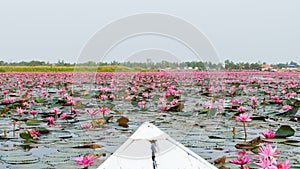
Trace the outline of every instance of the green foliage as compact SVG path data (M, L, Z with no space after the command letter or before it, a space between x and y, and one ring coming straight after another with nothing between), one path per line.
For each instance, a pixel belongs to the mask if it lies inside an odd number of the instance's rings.
M33 138L28 131L23 131L25 132L20 133L20 137L26 140L26 142L37 142L37 141L33 139Z
M125 62L121 63L114 61L109 63L103 62L97 62L90 61L83 63L72 64L60 60L56 63L52 64L48 62L46 63L42 61L18 62L9 63L0 61L0 72L97 72L153 72L157 71L161 69L169 68L174 69L181 68L179 69L190 68L201 70L219 70L223 69L234 70L260 70L262 65L261 62L251 63L245 62L241 62L235 63L232 61L226 59L224 63L225 67L224 68L223 63L217 63L197 61L185 62L179 62L181 63L164 61L160 62L153 62L149 61L145 62ZM285 68L289 65L287 61L287 63L280 63L271 65L272 67L277 68ZM300 66L295 62L291 61L290 64L295 65L296 67Z
M41 122L39 120L35 119L29 119L26 121L26 125L36 126L40 125Z
M131 105L135 107L138 107L138 101L132 99L131 101Z
M35 98L35 101L38 103L43 103L44 101L44 99L42 98Z
M146 70L142 68L133 68L122 66L0 66L0 70L1 70L4 72L97 72L95 71L100 72L152 72L157 70Z
M292 136L295 134L295 130L291 127L288 125L281 125L280 127L276 132L276 137L282 137L284 138Z
M49 134L50 132L47 128L43 127L36 127L38 128L34 128L38 131L39 131L40 134Z
M170 95L170 97L169 95L167 99L168 103L172 102L175 97L174 95Z

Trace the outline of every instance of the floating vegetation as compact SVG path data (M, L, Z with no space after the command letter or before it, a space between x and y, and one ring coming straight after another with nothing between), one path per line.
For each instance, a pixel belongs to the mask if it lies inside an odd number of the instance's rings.
M120 146L145 121L151 122L176 140L218 167L236 168L237 166L229 161L237 159L237 150L245 151L255 162L255 154L259 152L260 148L270 144L281 151L279 161L289 160L291 168L299 167L300 136L299 131L300 114L299 110L300 104L300 75L296 73L228 72L216 72L170 73L165 72L153 73L115 73L0 73L0 168L9 168L13 169L24 168L82 168L82 166L76 166L75 158L84 157L90 154L94 157L93 163L89 163L89 168L96 168ZM250 161L247 165L252 168L259 167Z

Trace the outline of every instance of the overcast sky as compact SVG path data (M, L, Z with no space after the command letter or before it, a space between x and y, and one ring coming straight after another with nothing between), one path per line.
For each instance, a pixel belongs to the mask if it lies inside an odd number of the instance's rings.
M194 25L206 35L215 47L219 55L219 60L222 61L229 59L238 62L254 62L259 61L272 63L285 62L293 60L300 63L300 0L197 0L193 1L161 0L71 0L0 0L0 60L12 62L19 61L40 60L44 61L57 62L59 59L68 62L76 62L78 55L85 44L95 33L109 23L118 19L134 14L148 12L153 12L169 14L181 18ZM142 41L147 41L147 48L153 48L147 39L140 38L127 43L142 43ZM121 55L125 49L120 47L118 51L112 51L111 54ZM153 46L154 44L153 39L158 39L152 37ZM172 54L176 53L175 48Z

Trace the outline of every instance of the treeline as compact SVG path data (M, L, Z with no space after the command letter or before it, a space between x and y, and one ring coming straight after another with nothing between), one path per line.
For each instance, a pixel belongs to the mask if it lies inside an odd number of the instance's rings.
M266 62L260 63L262 62L251 63L245 62L241 62L235 63L229 60L225 60L224 67L225 65L225 69L244 69L249 70L253 69L257 70L261 69L261 68L263 64L267 64ZM269 65L274 69L278 69L290 67L292 66L296 68L299 68L300 66L299 64L293 61L289 62L283 63L271 64Z
M60 59L57 63L53 63L42 61L31 61L27 62L23 61L19 62L13 62L7 63L9 62L0 61L0 66L76 66L119 66L124 66L133 68L154 69L164 69L168 68L175 69L179 68L182 69L187 68L191 68L201 70L220 70L224 69L235 70L261 70L262 65L267 63L255 62L257 63L241 62L236 63L232 61L226 59L224 63L200 62L202 61L180 62L180 63L164 61L155 63L150 61L144 62L143 63L137 62L124 62L122 63L115 61L109 63L105 62L98 62L90 61L83 63L67 63ZM274 64L269 65L275 68L285 68L292 65L298 68L300 67L298 63L292 61L290 62Z
M60 60L56 63L52 63L43 61L39 61L33 60L31 61L27 61L29 62L24 61L16 62L10 62L0 61L0 66L50 66L54 65L63 66L73 66L76 64L66 63L62 60Z
M167 69L165 68L175 69L179 68L182 69L187 68L191 68L195 69L196 68L199 70L211 70L209 69L219 70L223 69L223 65L222 63L214 64L216 63L206 62L198 62L194 61L190 62L181 62L179 63L175 62L171 62L163 61L161 62L156 62L158 63L150 62L143 63L135 62L127 62L119 63L115 62L109 63L114 65L115 64L123 66L135 68L152 69Z
M63 61L60 60L56 63L52 63L41 61L31 61L27 62L23 61L19 62L13 62L7 63L9 62L0 61L0 66L76 66L123 66L132 68L153 69L164 69L169 68L174 69L181 68L179 69L190 68L194 68L192 69L198 68L198 70L220 70L224 68L223 64L221 63L215 64L217 63L207 62L198 62L194 61L190 62L180 62L182 63L164 61L155 63L153 62L124 62L122 63L115 61L109 63L107 62L98 62L90 61L83 63L67 63Z

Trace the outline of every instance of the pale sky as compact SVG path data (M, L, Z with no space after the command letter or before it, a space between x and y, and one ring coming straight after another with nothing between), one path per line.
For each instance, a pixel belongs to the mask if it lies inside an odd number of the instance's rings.
M285 62L293 60L300 63L300 0L196 0L192 1L166 0L109 0L105 1L101 0L0 0L0 59L9 62L37 60L56 62L60 59L69 62L76 63L77 58L86 42L98 31L106 25L118 19L135 14L149 12L163 13L179 17L194 25L205 34L215 47L218 53L220 62L228 59L238 62L254 62L258 61L272 63ZM164 46L158 46L162 40L158 40L157 37L146 37L134 39L129 41L110 53L109 55L126 55L140 51L146 48L159 48L164 49ZM167 49L176 55L189 55L189 52L185 52L178 47L173 47L177 50ZM147 43L138 49L136 48L131 51L127 48L143 43Z

